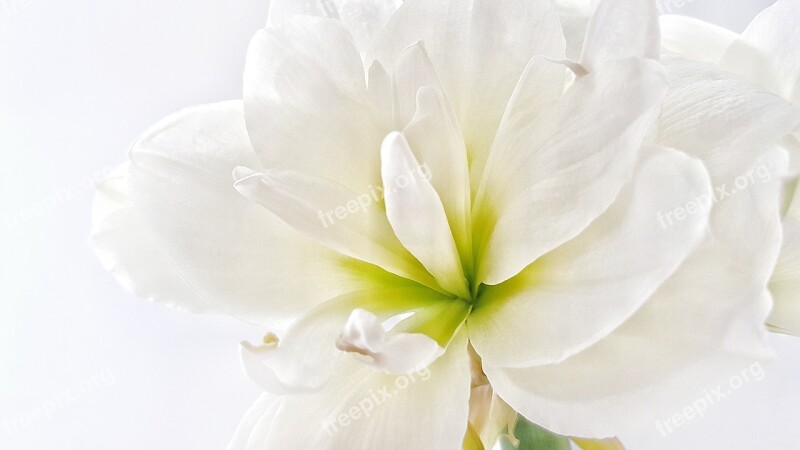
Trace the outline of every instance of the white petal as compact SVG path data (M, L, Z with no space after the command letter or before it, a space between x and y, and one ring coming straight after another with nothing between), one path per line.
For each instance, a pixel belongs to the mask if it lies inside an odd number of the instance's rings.
M660 151L647 159L637 171L636 179L624 189L613 206L578 237L546 255L506 284L486 287L468 322L471 342L486 364L520 367L559 362L601 340L634 314L687 257L706 234L712 192L707 174L701 163L677 152ZM665 212L671 216L674 209L703 198L709 199L705 206L700 206L680 221L659 224Z
M362 356L365 362L375 368L397 375L422 370L427 367L444 353L444 349L434 340L422 333L387 333L378 317L368 311L359 308L352 312L336 344L339 350Z
M528 61L535 55L543 55L557 59L564 58L564 40L558 19L549 0L469 0L454 2L447 0L407 0L397 11L378 38L366 61L377 59L386 67L393 67L399 56L409 45L422 41L457 115L469 151L474 184L479 180L490 147L509 98Z
M139 297L155 300L176 308L193 312L212 313L225 311L223 306L210 304L187 283L180 276L172 266L168 257L157 244L154 237L141 216L131 202L128 191L128 174L129 166L127 163L113 171L109 178L98 183L93 209L93 226L91 243L105 269L112 273L121 285Z
M728 47L738 38L737 34L723 27L690 17L677 15L662 15L660 19L662 38L662 48L688 58L700 61L710 62L715 64L719 63Z
M433 280L396 238L380 204L381 191L374 188L370 194L356 194L332 182L290 171L268 171L257 173L239 166L234 173L236 179L235 188L245 197L267 208L297 231L319 243L343 254L380 266L388 271L435 287Z
M261 345L243 343L241 348L242 364L247 376L267 392L278 394L315 391L323 388L336 371L337 364L346 354L336 346L352 312L357 309L367 309L376 313L384 320L400 314L437 306L438 302L448 300L428 289L404 280L398 280L384 287L352 292L325 302L294 323L283 338L277 341L273 338Z
M276 26L287 20L293 15L308 15L325 17L342 21L355 38L361 49L365 50L386 22L402 3L402 0L270 0L269 23Z
M778 186L776 182L756 186L730 199L723 208L715 208L712 214L718 226L707 240L630 320L597 344L559 364L517 369L507 369L485 365L485 370L492 385L503 399L529 419L557 433L595 438L653 432L657 420L667 420L703 396L702 391L726 386L731 377L750 370L751 380L766 355L764 322L769 310L770 299L765 287L771 266L777 256L780 228L777 210ZM786 160L777 161L776 173L784 173ZM723 234L723 223L728 232Z
M443 92L442 85L428 56L422 43L418 42L411 46L402 53L395 65L393 77L394 85L394 104L395 124L398 129L403 129L411 120L417 110L417 94L421 87L429 87Z
M390 130L384 128L382 116L373 109L366 86L365 69L351 36L339 21L297 16L278 27L270 27L257 33L250 44L244 78L244 95L248 130L257 154L267 168L271 169L292 170L331 180L359 193L366 191L380 180L379 150L382 139Z
M642 139L666 88L665 76L659 64L653 61L630 59L604 64L589 75L580 78L558 103L545 115L533 123L521 120L513 126L503 126L495 144L488 174L476 199L476 220L475 233L482 231L478 271L478 280L487 284L497 284L510 278L542 255L575 236L611 204L621 188L630 178ZM608 109L609 101L614 101L614 109Z
M736 177L744 175L750 169L754 161L777 144L800 124L800 109L773 95L762 91L755 86L707 64L676 57L665 57L663 61L670 77L670 89L664 101L656 135L659 143L680 150L703 160L710 172L714 186L720 187L727 184L731 189Z
M447 100L440 91L430 87L423 87L416 94L416 112L413 119L403 132L418 159L427 167L430 174L436 174L430 178L431 185L436 189L445 210L450 227L461 257L462 265L469 267L472 263L472 241L469 227L471 203L468 165L466 149L457 121Z
M278 408L280 403L278 397L267 393L261 395L245 414L240 423L226 450L247 450L248 443L257 427L267 421L271 421Z
M628 58L640 58L659 59L660 39L658 17L658 11L654 0L602 0L597 5L588 23L583 51L581 57L581 64L590 70L607 61Z
M800 218L796 217L797 212L791 213L783 220L783 243L780 258L770 281L769 287L774 299L774 306L768 322L774 331L800 336Z
M800 102L800 29L797 25L800 20L800 11L795 0L778 0L771 6L760 13L750 24L741 36L728 50L721 63L724 68L745 76L752 81L796 104Z
M446 291L458 295L462 298L469 298L469 291L455 243L444 208L438 195L428 179L436 174L425 171L411 151L405 138L399 133L392 133L385 139L381 153L386 205L386 214L398 238L403 244L425 267Z
M364 285L365 281L355 275L359 265L304 238L264 209L243 199L232 186L230 172L237 164L258 165L245 129L241 102L229 102L188 109L165 119L150 130L134 145L130 153L131 164L116 202L125 206L114 214L98 214L94 239L107 263L113 265L127 277L135 293L189 309L232 314L247 321L266 324L289 318L325 300Z
M298 448L303 449L402 450L406 449L427 450L460 449L467 425L470 384L470 369L465 338L462 333L450 346L444 356L440 358L428 369L399 376L383 373L349 358L324 390L315 393L284 396L280 410L270 425L269 434L260 442L260 449Z

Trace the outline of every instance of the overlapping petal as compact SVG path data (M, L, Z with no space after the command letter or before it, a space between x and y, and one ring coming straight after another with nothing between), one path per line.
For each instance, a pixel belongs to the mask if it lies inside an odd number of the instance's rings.
M511 94L528 61L537 54L559 59L564 57L564 41L559 21L549 0L470 0L455 2L447 0L407 0L398 10L378 37L366 61L379 60L384 67L393 67L407 47L417 42L422 42L452 104L464 136L469 156L473 185L479 181L489 150Z
M329 383L328 388L312 393L281 396L277 412L266 411L253 430L247 446L231 447L227 450L249 450L278 448L371 450L375 449L398 450L412 449L426 450L459 449L467 426L469 402L470 370L465 333L461 332L453 341L445 354L427 369L397 376L384 373L353 359L346 360Z
M622 192L613 206L578 237L552 251L506 283L486 288L468 323L471 342L485 363L496 366L517 367L557 363L601 340L632 316L685 260L706 235L710 208L706 207L674 224L658 223L664 212L700 198L710 198L712 192L707 173L701 163L677 152L663 150L649 156L637 171L636 177Z
M501 397L529 419L561 434L598 438L639 432L660 417L670 417L692 403L704 388L710 389L760 362L769 354L764 344L764 321L769 311L770 298L765 286L779 249L780 223L776 205L780 186L777 181L756 186L713 211L712 235L642 307L637 313L613 333L595 345L557 365L513 369L485 366L488 378ZM786 154L776 156L772 163L777 174L786 171ZM750 245L741 247L741 233L751 237Z
M302 237L265 209L242 198L232 186L230 172L237 165L259 166L246 133L241 101L192 108L169 117L152 128L130 150L131 163L124 177L105 185L100 198L111 196L114 213L98 212L94 240L106 262L126 277L134 292L191 310L231 314L253 323L266 323L289 318L328 299L370 283L368 279L357 276L359 265Z
M477 279L487 284L497 284L515 275L539 257L577 235L609 206L632 174L641 143L666 89L665 75L660 65L650 60L629 59L610 62L599 67L589 75L579 78L566 94L541 119L530 122L522 115L509 114L513 124L503 126L494 146L486 180L476 198L476 219L484 233L479 238ZM535 83L525 83L522 89L535 89ZM612 109L606 108L611 101L616 106Z

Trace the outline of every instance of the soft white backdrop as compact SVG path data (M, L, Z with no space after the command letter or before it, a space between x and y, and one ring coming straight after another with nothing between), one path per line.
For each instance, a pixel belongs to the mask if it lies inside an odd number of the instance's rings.
M230 319L185 314L144 302L127 293L101 268L88 245L93 180L125 159L126 149L139 133L168 113L192 105L240 97L243 62L249 38L265 21L268 4L262 0L113 0L0 0L0 301L0 450L223 449L241 416L258 393L239 370L237 344L242 339L258 339L263 331ZM794 450L799 440L800 397L796 390L800 381L800 339L773 338L780 359L765 368L765 379L749 384L665 439L654 426L651 434L625 440L631 450L718 449ZM705 18L738 31L771 0L661 0L675 12Z

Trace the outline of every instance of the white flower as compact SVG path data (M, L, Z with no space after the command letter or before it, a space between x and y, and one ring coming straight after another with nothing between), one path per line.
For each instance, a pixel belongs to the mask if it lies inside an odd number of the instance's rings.
M679 16L666 16L662 18L665 49L688 57L718 65L721 69L753 82L763 89L797 106L800 102L800 13L796 2L791 0L779 0L755 18L741 35L701 21ZM783 244L779 261L770 281L770 289L775 301L775 305L768 322L774 331L800 335L800 197L797 190L797 176L800 172L800 126L787 131L778 146L788 151L790 156L790 172L793 176L785 185L783 213ZM769 121L769 115L753 116L753 121Z
M518 413L554 432L596 439L633 432L679 410L716 376L726 376L767 353L762 341L769 300L766 285L779 245L778 182L786 164L783 153L767 153L797 111L732 81L704 84L714 74L685 60L667 60L672 88L658 59L659 38L655 5L647 0L602 0L590 20L564 4L556 11L548 0L408 0L399 7L392 1L275 1L269 25L254 37L247 59L244 101L196 107L165 119L136 143L119 175L100 186L94 242L104 263L136 294L190 310L233 315L275 330L290 325L280 338L271 333L262 345L241 347L245 372L267 392L247 414L229 449L459 449L463 441L488 447ZM716 183L762 160L777 177L712 208L700 208L665 226L657 218L697 198L713 196ZM773 120L763 126L746 122L767 110ZM749 151L727 153L741 144Z

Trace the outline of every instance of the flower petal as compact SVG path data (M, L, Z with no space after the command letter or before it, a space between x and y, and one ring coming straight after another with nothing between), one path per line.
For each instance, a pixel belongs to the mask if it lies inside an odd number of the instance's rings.
M498 286L489 286L484 291L468 322L471 342L484 361L493 366L518 367L556 363L598 342L631 317L687 257L706 234L712 192L707 173L700 162L674 151L659 151L645 161L637 171L637 176L622 192L613 206L578 237L547 254L516 277ZM702 205L684 220L667 223L662 216L689 201L696 202L702 198L709 199L709 204Z
M477 280L489 284L497 284L514 276L537 258L578 234L608 207L631 176L641 142L666 88L666 80L661 66L654 61L630 59L606 63L590 74L579 79L557 104L533 123L521 119L510 126L504 125L495 143L487 178L492 183L483 183L475 201L475 233L482 231L482 236L476 236L481 252L478 257ZM609 111L608 105L611 100L616 106Z
M398 129L403 129L411 120L417 110L417 95L421 87L431 87L443 93L442 85L422 43L418 42L412 45L401 54L395 65L393 77L394 87L394 106L395 124Z
M460 449L467 425L470 385L470 369L464 333L460 333L445 354L428 369L399 376L382 373L355 360L347 360L326 388L318 392L284 396L280 409L269 425L268 432L258 448L344 449L361 450L385 449L390 450L410 449L423 450Z
M325 17L342 21L353 35L361 49L366 49L374 37L381 29L386 22L402 3L402 0L272 0L270 4L269 23L274 25L284 22L294 15L307 15Z
M129 164L126 163L113 171L109 178L98 183L93 208L93 225L91 243L105 269L112 273L121 285L139 297L156 300L175 308L192 312L211 313L224 311L224 307L211 305L187 283L180 277L171 264L169 258L157 244L156 240L141 216L131 202L128 190L128 178Z
M744 175L758 158L771 149L800 124L800 107L793 106L783 99L762 91L752 84L707 64L673 56L662 58L670 78L670 89L664 101L656 135L657 141L662 145L678 149L702 160L708 168L715 186L732 185L736 177Z
M454 2L447 0L406 0L390 20L377 39L374 48L368 55L367 61L378 60L386 67L393 67L401 53L410 45L422 41L456 113L469 152L473 183L478 182L496 131L511 94L528 61L535 55L544 55L557 59L564 58L564 40L556 14L549 0L469 0Z
M694 60L708 62L716 64L720 62L728 47L738 38L737 34L723 27L690 17L677 15L664 15L660 17L662 49L670 51Z
M267 392L278 394L316 391L324 387L335 373L339 362L348 355L336 345L353 311L359 309L367 309L385 320L400 314L438 307L439 303L448 301L445 297L437 296L434 292L406 280L396 279L382 287L351 292L325 302L294 323L281 340L271 336L269 340L260 346L243 342L241 350L243 368L250 379Z
M434 340L424 334L418 333L396 333L388 334L378 317L368 311L359 308L352 312L336 345L339 350L365 356L364 361L375 368L397 375L422 370L427 367L444 353L444 349Z
M236 179L235 188L245 197L265 207L299 232L320 244L346 255L381 267L388 271L436 288L436 284L430 276L396 238L380 204L381 190L371 189L372 193L358 195L332 182L295 172L269 170L260 174L239 166L233 175Z
M107 264L115 264L128 277L135 293L189 309L231 314L250 322L266 324L291 317L327 299L364 286L366 281L357 276L357 264L302 237L267 211L243 199L232 186L229 172L238 164L259 166L246 133L241 102L229 102L192 108L164 119L139 139L130 152L131 163L115 202L124 207L115 214L98 214L94 240ZM99 196L107 195L104 188Z
M435 174L425 172L412 153L407 141L400 133L392 133L387 137L381 150L383 179L386 205L386 215L400 241L428 270L446 291L464 298L469 298L469 288L462 268L458 250L444 208L438 195L426 176Z
M231 441L226 448L226 450L247 450L249 442L257 427L264 422L270 422L277 411L280 404L279 398L273 395L265 393L261 395L245 414L240 423Z
M403 132L416 156L428 169L432 175L430 182L437 192L445 210L450 227L464 267L472 267L472 245L470 225L471 198L469 180L469 172L466 149L457 121L447 100L441 91L431 87L422 87L416 94L416 114Z
M557 433L590 438L602 438L618 435L632 435L653 427L656 420L671 417L693 403L704 388L710 390L745 370L755 371L766 355L764 322L769 310L770 298L764 286L777 256L780 228L777 206L779 183L758 185L726 202L723 208L715 208L712 214L717 225L710 237L631 319L599 343L559 364L515 369L484 366L488 378L500 396L511 406L529 419ZM776 174L785 172L786 155L777 164ZM749 245L741 245L745 235ZM721 233L723 224L729 233Z
M797 25L800 20L800 13L794 0L779 0L759 14L742 34L740 39L732 44L723 58L721 64L724 68L745 76L752 81L796 104L800 103L800 42L800 30Z
M782 333L800 336L800 220L795 209L783 220L783 241L781 254L770 282L769 287L774 299L774 307L767 322L774 331Z
M380 180L379 148L382 140L389 131L371 104L366 85L364 66L350 34L342 23L335 20L296 16L279 26L259 31L250 44L244 78L244 95L248 130L256 152L265 166L271 169L291 170L334 181L359 194Z
M660 39L658 17L658 11L654 0L602 0L597 4L589 21L580 62L584 67L590 71L602 63L617 59L638 58L659 59Z

